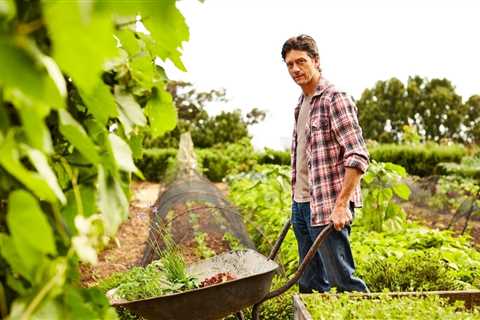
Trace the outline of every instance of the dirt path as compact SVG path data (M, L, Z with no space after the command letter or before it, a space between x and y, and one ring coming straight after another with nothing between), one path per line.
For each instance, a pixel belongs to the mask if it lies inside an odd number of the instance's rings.
M144 249L148 238L150 222L152 216L151 207L155 202L162 187L157 183L133 181L132 186L132 198L129 209L129 219L120 226L116 239L111 241L109 245L99 255L99 262L96 266L84 265L80 266L81 281L83 285L89 286L106 277L116 272L125 271L138 264L143 255Z

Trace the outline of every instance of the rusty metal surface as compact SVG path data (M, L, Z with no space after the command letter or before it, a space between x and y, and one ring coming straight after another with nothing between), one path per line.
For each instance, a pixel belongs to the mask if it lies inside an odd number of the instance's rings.
M273 276L279 265L253 250L245 250L222 254L196 263L189 267L189 273L196 276L201 280L220 272L230 272L239 277L235 280L207 287L176 294L162 296L153 298L121 303L113 303L114 306L123 307L146 319L157 320L215 320L237 312L262 300L269 291Z

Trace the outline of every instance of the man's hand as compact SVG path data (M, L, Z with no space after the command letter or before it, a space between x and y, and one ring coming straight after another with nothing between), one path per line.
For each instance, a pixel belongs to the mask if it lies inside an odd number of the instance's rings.
M331 220L333 223L336 230L339 231L343 229L346 225L352 221L352 215L350 210L345 206L335 206L334 210L332 212L331 216Z

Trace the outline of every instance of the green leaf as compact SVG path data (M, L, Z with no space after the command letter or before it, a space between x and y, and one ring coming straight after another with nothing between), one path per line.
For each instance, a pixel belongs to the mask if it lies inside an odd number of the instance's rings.
M119 168L127 172L133 172L139 176L143 178L143 176L139 170L135 165L132 157L132 153L128 144L114 133L110 133L108 136L113 156Z
M33 108L28 107L20 108L20 115L22 120L23 128L25 131L31 146L35 148L43 151L49 155L53 150L52 142L50 132L45 124L42 116Z
M14 132L10 131L0 147L0 163L5 169L8 172L31 190L38 197L43 200L54 202L56 201L56 197L45 180L37 173L27 170L20 161L19 151L14 140Z
M157 89L159 90L154 90L154 94L147 103L146 109L146 113L149 119L152 137L158 137L175 128L177 120L177 116L176 109L173 103L171 95L165 90Z
M57 178L50 166L47 159L44 154L39 151L32 148L28 148L27 153L31 162L39 173L42 178L47 182L51 189L55 194L62 204L66 204L66 199L64 194L58 183Z
M146 119L143 113L143 111L139 104L135 101L134 97L130 94L123 92L119 86L115 86L115 99L120 107L123 114L134 124L141 126L146 126Z
M28 42L26 39L20 39L16 42L3 36L0 40L0 61L4 62L0 64L0 85L10 89L16 94L16 91L26 96L32 103L34 100L36 105L40 104L51 107L62 107L64 103L63 99L55 83L44 68L40 67L38 61L28 53L26 49Z
M60 128L61 133L71 142L73 146L79 150L79 152L91 163L96 164L100 161L96 148L95 144L91 141L89 137L83 128L67 111L63 110L59 110L60 122L61 123Z
M407 185L403 183L401 183L394 185L393 188L394 191L397 196L404 200L408 200L411 192L408 186L409 185Z
M16 8L14 0L4 0L0 1L0 17L3 16L7 18L7 20L9 20L14 17L15 17L16 13Z
M134 32L130 30L126 29L127 30L121 30L116 33L116 35L119 39L121 44L121 47L127 52L129 56L135 56L140 50L139 41L136 37Z
M18 190L11 193L8 200L7 224L11 234L17 246L29 246L34 249L45 254L56 254L56 248L53 233L50 225L45 215L40 208L35 198L27 192L22 190Z
M57 300L46 299L39 307L31 316L30 320L43 320L47 319L52 320L57 320L55 319L61 320L65 319L63 315L62 309L63 309L59 302L55 301Z
M13 272L22 275L23 277L33 283L33 275L32 268L36 265L31 263L29 264L27 260L22 259L16 249L12 238L3 233L0 233L0 254L8 263L12 269ZM21 291L21 287L17 289Z
M70 287L66 287L64 297L64 302L67 307L67 312L66 319L94 319L99 318L97 314L94 313L91 307L83 298L80 292L77 292L82 289L79 289Z
M111 93L109 87L102 82L98 80L96 85L91 93L84 90L80 89L80 94L88 109L93 115L102 125L106 125L109 118L117 117L118 113L114 97Z
M144 54L144 55L137 57L133 58L130 64L132 76L142 87L149 88L153 87L153 80L155 72L155 66L150 56Z
M114 27L111 14L109 12L97 10L91 12L92 6L87 6L81 1L42 1L44 19L52 42L53 52L53 57L64 71L72 78L77 86L89 93L93 91L98 82L100 76L104 69L104 63L109 59L118 55L118 51L113 37Z
M112 236L115 234L121 222L128 217L128 201L124 192L122 189L120 184L117 180L106 173L102 166L98 166L98 195L97 204L99 209L100 209L105 226L107 235Z
M375 174L370 171L366 171L368 172L362 177L363 181L367 184L370 184L375 178Z
M385 169L390 170L397 173L398 174L402 177L405 177L407 174L406 169L401 166L396 164L390 163L385 163Z

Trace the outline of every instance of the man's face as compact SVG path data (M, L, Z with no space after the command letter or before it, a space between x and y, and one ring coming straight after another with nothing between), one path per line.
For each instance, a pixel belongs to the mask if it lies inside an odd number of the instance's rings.
M318 58L313 59L304 51L294 50L290 50L286 55L285 60L289 73L294 81L300 86L305 85L313 81L314 75L318 72L319 64Z

